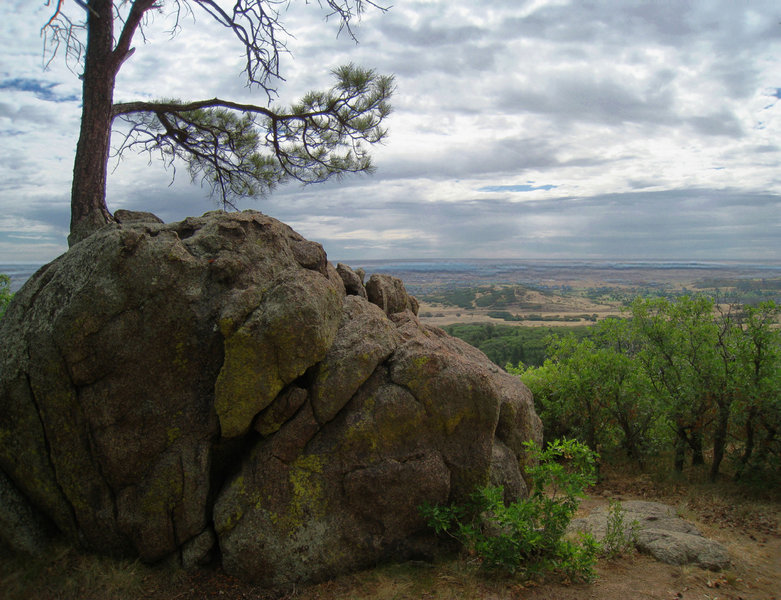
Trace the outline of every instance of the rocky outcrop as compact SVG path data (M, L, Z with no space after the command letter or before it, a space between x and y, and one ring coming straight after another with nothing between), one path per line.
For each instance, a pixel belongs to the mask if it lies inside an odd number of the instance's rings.
M16 545L35 547L45 526L52 524L73 542L97 552L138 556L150 562L176 554L190 567L218 555L229 573L275 587L318 580L384 560L427 554L436 544L417 511L422 503L463 499L476 485L495 482L517 495L525 493L523 440L540 440L542 430L527 389L477 350L416 319L416 304L398 279L371 276L363 296L348 267L333 269L320 245L306 240L287 226L255 211L231 214L217 212L171 224L160 223L151 215L126 214L39 271L17 294L0 325L5 347L0 363L0 463L16 512L36 527ZM0 509L0 528L8 529L8 512Z
M383 309L386 314L390 315L408 310L417 315L418 311L418 301L413 297L408 295L403 283L400 279L388 275L380 274L372 274L366 284L366 291L369 301Z
M347 295L356 295L365 298L367 297L366 289L363 282L364 274L362 271L355 272L348 266L338 262L336 269L342 279Z
M624 529L622 533L626 539L633 539L638 550L651 555L661 562L676 565L694 564L703 568L713 570L720 570L728 567L731 563L729 554L725 547L717 541L706 538L693 524L677 516L673 508L662 503L643 501L627 501L620 504L622 512ZM570 529L576 531L590 531L599 541L605 537L608 526L609 509L604 508L596 510L586 517L573 520L570 525Z

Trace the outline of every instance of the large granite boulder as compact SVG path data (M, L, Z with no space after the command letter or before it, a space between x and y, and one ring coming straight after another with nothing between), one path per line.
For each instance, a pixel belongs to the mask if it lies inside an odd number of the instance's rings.
M417 305L397 279L374 278L373 290L363 294L346 266L336 272L319 244L309 242L282 223L254 211L229 214L218 212L165 225L151 215L130 213L81 242L40 271L18 292L0 324L4 349L0 361L0 474L16 516L0 519L0 529L31 523L27 536L0 530L0 538L17 540L18 549L32 551L52 525L75 543L94 551L155 561L177 554L189 566L218 555L229 573L276 587L319 580L385 560L427 554L436 544L417 511L422 503L463 499L477 484L502 483L512 496L526 494L524 440L540 440L542 430L527 389L470 346L420 322L413 312Z

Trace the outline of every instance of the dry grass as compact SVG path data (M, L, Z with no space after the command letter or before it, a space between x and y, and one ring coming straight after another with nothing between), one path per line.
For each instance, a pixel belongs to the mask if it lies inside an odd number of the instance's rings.
M25 600L31 598L81 599L86 598L139 598L143 590L146 576L154 572L153 568L142 565L139 561L120 560L80 553L66 546L56 545L48 556L39 558L19 557L5 557L0 563L0 596L6 600Z

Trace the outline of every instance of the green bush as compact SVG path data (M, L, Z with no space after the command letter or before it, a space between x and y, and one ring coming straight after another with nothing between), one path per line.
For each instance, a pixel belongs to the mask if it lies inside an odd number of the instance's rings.
M611 451L620 447L643 468L648 457L657 452L660 439L667 433L664 412L650 395L651 386L637 358L629 351L630 337L628 320L607 319L591 327L591 337L579 339L571 335L549 337L547 349L548 357L541 366L505 366L508 372L519 376L532 392L537 412L542 420L544 433L551 438L574 438L584 442L593 450L599 452Z
M627 524L624 509L619 501L610 500L607 519L605 536L601 542L602 550L602 555L608 558L616 558L634 549L637 543L637 530L639 525L636 519Z
M584 493L585 488L595 481L595 454L584 445L573 440L555 440L543 451L532 442L526 442L527 450L537 458L536 466L526 469L534 483L529 497L505 505L502 487L483 487L476 490L466 505L434 506L427 504L421 507L421 511L428 524L439 534L447 534L459 541L468 551L480 558L483 568L501 571L527 579L537 579L549 574L556 574L570 581L591 581L595 576L593 569L600 546L590 534L582 534L579 544L563 537Z

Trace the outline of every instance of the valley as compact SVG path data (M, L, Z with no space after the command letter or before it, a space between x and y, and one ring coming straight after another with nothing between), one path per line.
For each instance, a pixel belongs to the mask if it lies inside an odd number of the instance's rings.
M349 263L352 268L363 268L368 276L373 273L383 273L402 278L408 291L417 297L420 303L419 316L423 322L440 327L453 324L487 323L536 327L586 325L610 316L619 316L635 296L674 296L707 294L723 302L756 303L763 300L781 301L781 263L767 262L643 261L510 260L442 259L429 260L369 261Z

